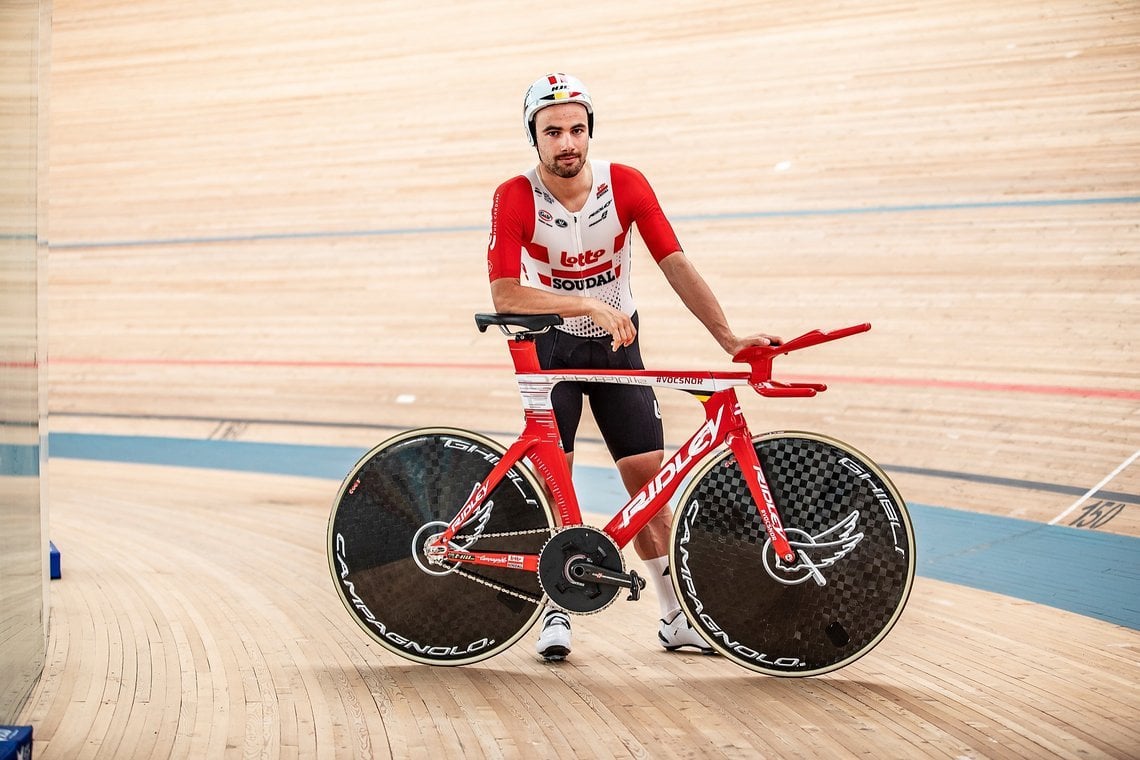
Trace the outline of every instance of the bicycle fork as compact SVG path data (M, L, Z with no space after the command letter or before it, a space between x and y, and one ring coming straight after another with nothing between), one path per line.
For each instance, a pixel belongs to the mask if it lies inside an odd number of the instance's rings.
M700 397L710 421L716 405L730 412L729 421L723 439L735 456L776 555L786 562L792 562L795 556L788 539L769 485L752 443L752 437L743 414L734 388L728 388L709 397Z
M783 561L790 563L794 561L795 556L788 539L768 483L752 443L751 436L745 427L743 431L733 430L726 435L726 442L736 457L775 552Z

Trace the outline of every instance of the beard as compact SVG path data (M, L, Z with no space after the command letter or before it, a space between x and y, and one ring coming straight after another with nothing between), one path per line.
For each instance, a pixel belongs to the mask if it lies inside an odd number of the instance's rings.
M563 178L572 178L577 176L585 166L585 158L582 154L564 154L556 155L548 159L543 162L545 168L553 175ZM562 157L568 156L576 156L576 161L568 163L558 160Z

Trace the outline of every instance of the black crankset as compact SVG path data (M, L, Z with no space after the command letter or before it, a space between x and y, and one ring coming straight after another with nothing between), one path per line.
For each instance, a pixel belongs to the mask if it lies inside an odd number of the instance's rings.
M626 573L621 551L608 535L596 529L583 526L574 526L559 531L545 544L539 556L538 578L543 589L554 604L570 612L589 613L600 611L612 603L620 588L630 589L629 601L637 601L646 582L633 571Z

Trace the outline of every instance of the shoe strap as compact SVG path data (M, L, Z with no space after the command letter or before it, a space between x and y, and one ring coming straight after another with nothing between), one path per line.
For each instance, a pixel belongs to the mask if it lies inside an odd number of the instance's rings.
M544 628L550 627L555 625L559 625L570 629L570 619L566 614L560 611L550 611L546 613L544 620Z

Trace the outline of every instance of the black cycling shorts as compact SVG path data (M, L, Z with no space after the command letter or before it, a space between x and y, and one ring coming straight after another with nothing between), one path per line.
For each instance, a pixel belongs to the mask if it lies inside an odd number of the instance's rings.
M663 428L653 387L564 381L554 386L552 401L564 451L571 454L583 407L583 396L588 397L591 410L606 444L615 461L629 456L663 449ZM540 366L545 369L645 369L637 339L629 346L621 347L615 352L611 350L612 339L608 336L600 338L580 338L561 331L556 328L536 337L536 347ZM639 323L635 313L633 319L635 330Z

